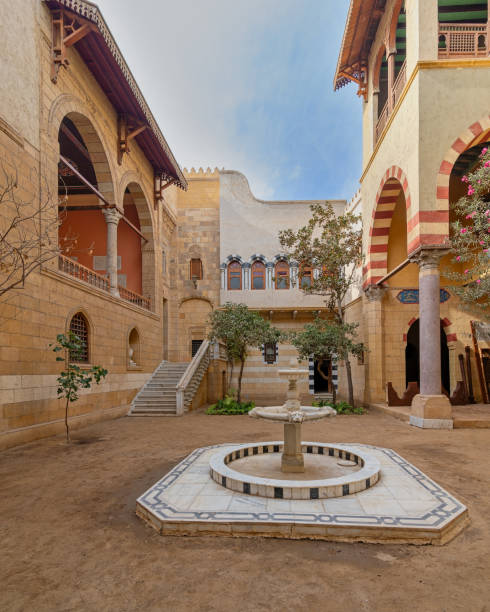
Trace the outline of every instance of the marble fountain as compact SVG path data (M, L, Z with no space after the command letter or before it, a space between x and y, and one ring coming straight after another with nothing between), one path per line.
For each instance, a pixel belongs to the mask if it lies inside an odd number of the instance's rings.
M298 381L308 376L308 370L299 368L297 360L292 360L288 367L277 371L278 376L288 382L286 401L282 405L253 408L248 417L283 423L284 440L249 443L230 443L198 448L142 495L136 501L136 513L162 535L216 535L276 537L294 539L308 538L339 541L402 542L417 544L444 544L460 532L469 521L467 508L414 466L390 449L359 444L333 444L302 440L302 423L317 423L325 432L325 425L336 422L336 412L333 408L300 405Z

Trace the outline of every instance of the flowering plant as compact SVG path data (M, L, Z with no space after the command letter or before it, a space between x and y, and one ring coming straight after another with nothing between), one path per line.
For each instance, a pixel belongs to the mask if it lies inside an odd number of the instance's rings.
M462 299L463 305L472 310L480 313L486 318L490 319L490 150L486 147L482 149L477 167L466 176L461 179L468 187L467 194L459 199L454 206L458 219L451 225L452 237L453 263L462 264L463 271L447 270L444 274L459 284L452 287L453 291Z

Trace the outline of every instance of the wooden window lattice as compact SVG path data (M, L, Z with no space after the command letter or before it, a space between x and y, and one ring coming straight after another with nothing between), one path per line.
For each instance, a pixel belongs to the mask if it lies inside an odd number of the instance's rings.
M70 350L69 358L71 362L84 363L89 363L88 336L88 325L86 319L82 313L77 313L72 318L70 324L70 332L76 335L82 344L82 349L75 351Z
M203 276L203 270L202 263L201 259L195 258L194 258L190 260L190 276L191 280L202 280Z

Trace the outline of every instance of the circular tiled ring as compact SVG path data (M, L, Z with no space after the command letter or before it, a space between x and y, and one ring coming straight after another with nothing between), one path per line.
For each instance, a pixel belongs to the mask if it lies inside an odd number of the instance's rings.
M283 441L273 441L250 444L238 445L231 451L227 449L215 453L210 460L210 474L213 480L225 488L241 493L269 498L290 499L319 499L339 497L357 493L373 486L379 480L380 465L377 459L365 452L355 451L346 445L338 446L314 442L302 442L302 452L306 454L318 454L353 461L362 467L358 470L340 477L318 480L290 480L262 478L233 470L229 465L236 460L253 455L268 453L282 453L283 447Z

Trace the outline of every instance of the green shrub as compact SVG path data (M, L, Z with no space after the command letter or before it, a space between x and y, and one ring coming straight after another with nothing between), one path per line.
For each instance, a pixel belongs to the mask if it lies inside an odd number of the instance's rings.
M247 402L238 402L232 394L224 396L226 397L220 400L215 404L212 405L207 409L206 414L213 415L229 415L246 414L255 407L255 403L253 401Z
M328 406L334 408L338 414L354 414L359 415L364 414L364 409L361 407L354 407L347 402L344 401L338 402L334 406L332 401L326 400L316 400L312 402L313 406L319 407L323 407Z

